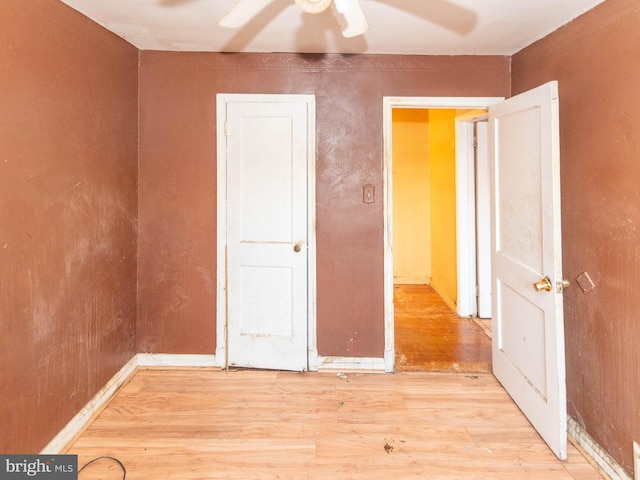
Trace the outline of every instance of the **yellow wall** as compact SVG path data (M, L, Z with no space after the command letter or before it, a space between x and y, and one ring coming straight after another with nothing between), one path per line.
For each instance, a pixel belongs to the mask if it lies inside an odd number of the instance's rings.
M393 109L392 115L393 175L393 227L394 283L415 284L430 284L431 269L430 241L430 208L429 163L428 159L429 149L429 111L425 109Z
M455 165L455 116L461 112L452 109L394 109L392 118L393 166L393 234L394 284L405 283L431 284L450 307L455 309L457 298L456 206Z
M457 299L456 219L455 157L455 122L456 110L448 109L433 109L429 110L430 167L431 237L431 285L450 306L455 306Z

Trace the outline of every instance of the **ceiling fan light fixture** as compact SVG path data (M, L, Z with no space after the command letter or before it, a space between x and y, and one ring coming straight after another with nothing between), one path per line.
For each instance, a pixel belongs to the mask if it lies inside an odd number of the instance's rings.
M369 27L361 7L358 0L334 0L332 4L332 9L335 17L342 31L342 35L346 38L350 38L362 35L368 31Z
M367 31L369 27L364 14L360 5L359 0L295 0L295 2L304 12L314 14L320 13L331 7L333 13L340 27L342 34L345 38L349 38L362 35ZM237 0L236 6L217 23L224 28L238 28L244 26L249 22L259 13L268 6L277 0Z
M332 2L332 0L294 0L300 7L304 12L314 14L320 13L328 9Z
M349 10L350 4L348 0L333 0L334 6L337 12L341 14L345 13Z

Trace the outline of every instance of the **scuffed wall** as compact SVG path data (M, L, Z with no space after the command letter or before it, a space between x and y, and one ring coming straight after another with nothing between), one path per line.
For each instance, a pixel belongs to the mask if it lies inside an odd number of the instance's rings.
M0 4L0 300L0 453L37 453L134 354L136 299L137 123L137 50L62 4L48 0L3 0Z
M510 96L509 57L445 57L182 53L142 51L141 56L140 85L140 155L138 351L170 353L215 353L216 337L216 257L216 93L260 93L315 94L317 114L316 152L317 310L318 353L324 356L382 357L384 346L383 295L382 96ZM362 203L362 185L375 185L376 203Z
M636 0L609 0L513 57L513 90L515 94L550 80L559 81L563 256L564 277L572 282L564 297L568 408L569 414L608 452L630 473L633 469L632 440L640 441L640 321L638 317L640 306L640 169L640 7ZM585 271L594 283L593 289L584 275Z

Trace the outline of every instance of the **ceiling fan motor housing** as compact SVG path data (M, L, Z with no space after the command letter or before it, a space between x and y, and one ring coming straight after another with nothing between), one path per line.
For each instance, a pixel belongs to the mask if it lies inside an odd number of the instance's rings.
M320 13L326 10L331 4L333 0L294 0L300 7L304 12L314 14Z

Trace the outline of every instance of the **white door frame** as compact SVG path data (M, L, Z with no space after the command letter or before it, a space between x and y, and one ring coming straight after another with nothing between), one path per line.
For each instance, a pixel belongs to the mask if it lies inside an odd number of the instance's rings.
M490 244L491 232L487 224L482 230L478 228L476 220L478 213L476 206L477 191L475 147L474 142L476 123L488 120L488 113L485 109L477 112L469 112L455 117L456 167L456 224L457 272L457 314L461 316L476 316L478 312L478 299L476 290L479 283L478 272L471 266L478 266L477 248L479 243L476 239L478 235L484 235L484 243ZM485 144L488 153L488 129L484 128ZM487 182L480 187L486 189L487 197L490 189L487 176ZM489 204L484 213L489 214ZM488 278L489 285L492 280Z
M316 127L315 95L246 94L227 94L221 93L216 95L217 125L217 240L216 332L217 340L216 345L215 364L223 368L228 366L227 335L227 172L226 120L227 102L275 102L306 101L308 110L308 130L307 181L308 287L307 303L308 359L308 369L314 371L318 368L316 313L316 232L315 192L316 188L315 149Z
M383 97L383 140L384 150L383 183L384 235L384 320L385 342L384 357L385 371L389 372L394 371L394 316L393 293L393 244L392 240L393 228L392 175L392 108L409 108L430 109L437 108L470 109L485 108L504 100L504 97ZM458 266L462 262L458 261Z

